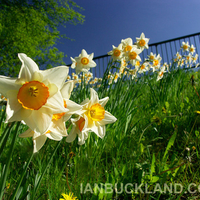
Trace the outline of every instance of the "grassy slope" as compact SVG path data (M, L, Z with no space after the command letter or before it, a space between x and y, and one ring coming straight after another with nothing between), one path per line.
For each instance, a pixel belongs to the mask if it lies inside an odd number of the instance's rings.
M200 110L199 105L200 100L196 92L200 91L200 86L198 82L199 73L189 72L178 70L170 74L166 74L162 80L156 82L156 77L143 77L135 83L135 80L119 80L112 89L106 90L100 88L98 93L101 98L109 96L110 98L105 108L115 116L118 120L113 124L106 126L106 135L103 140L99 138L93 133L90 134L86 144L82 146L78 146L76 141L70 144L67 143L63 140L50 167L47 171L38 192L39 199L60 199L62 192L68 193L70 190L80 199L99 199L101 196L89 193L80 194L80 184L82 183L84 189L88 182L92 187L96 183L133 183L148 183L149 187L149 191L154 189L155 183L160 183L160 184L176 182L181 184L186 187L190 183L200 183L199 167L200 163L198 154L200 137L198 135L200 120L198 115L195 111ZM11 185L7 192L7 200L14 189L18 177L22 170L23 163L28 160L32 152L32 139L18 139L8 181ZM34 157L28 171L27 180L24 184L30 184L30 188L34 188L35 175L40 173L50 157L50 156L57 142L48 140L44 147ZM111 197L121 199L157 199L178 199L179 195L182 200L199 194L163 194L158 192L151 194L134 193L130 194L124 192L121 194L108 194L103 197L107 199ZM74 91L71 99L78 103L82 101L85 96L89 97L88 89L77 90L80 92ZM196 91L193 86L190 79L193 73L195 76L196 86ZM0 163L5 163L7 148L0 159ZM21 132L26 129L23 125ZM190 152L186 150L186 147L190 148ZM5 125L2 125L1 130L2 131Z

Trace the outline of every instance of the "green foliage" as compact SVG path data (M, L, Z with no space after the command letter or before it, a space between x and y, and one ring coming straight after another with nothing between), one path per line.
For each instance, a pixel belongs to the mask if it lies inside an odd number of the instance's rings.
M190 82L190 77L194 74L197 76L200 72L186 72L183 70L178 70L164 76L158 83L155 78L145 77L141 77L136 84L133 80L125 79L119 79L117 83L113 84L106 88L107 80L102 80L105 84L98 88L94 88L98 93L100 99L109 96L109 100L104 109L113 114L118 119L114 124L106 125L106 136L102 139L98 138L94 133L90 133L84 145L80 146L77 145L77 139L73 142L69 144L62 140L59 147L56 141L48 140L44 146L38 153L34 154L23 180L19 179L23 171L22 166L27 167L26 163L32 155L32 142L31 138L17 138L15 149L12 160L10 164L10 169L14 169L9 172L6 187L10 182L10 187L5 189L4 199L9 199L14 192L20 180L22 182L21 193L15 194L20 198L26 195L31 199L57 199L61 198L61 193L68 194L71 190L78 199L176 199L180 198L185 199L193 198L195 194L199 199L199 194L183 193L190 183L194 183L198 186L200 179L199 169L200 169L199 153L200 145L200 121L199 114L194 111L199 111L199 98L197 94L200 90L199 80L196 77L196 89ZM90 97L89 90L89 86L83 83L73 90L72 94L70 99L80 104L86 97ZM183 185L184 189L180 194L165 192L160 192L166 185L171 183L179 183ZM2 171L12 139L9 139L0 158L0 171ZM125 184L132 184L137 183L138 187L142 185L141 190L145 191L143 187L147 183L147 190L153 193L142 193L130 185L127 189L129 193L124 192ZM106 184L113 184L113 191L106 194ZM5 137L3 131L5 128L5 124L1 123L1 140ZM92 190L82 193L89 182ZM4 123L5 118L4 115L5 105L1 112L2 120ZM19 133L23 132L27 127L21 124ZM45 167L51 160L51 164L46 169ZM120 194L121 184L123 184L123 190ZM69 123L69 127L68 132L72 129ZM52 152L56 155L52 159ZM58 148L56 153L54 148ZM160 184L160 188L155 184Z
M0 74L4 74L14 76L18 74L21 64L17 56L18 53L24 53L35 60L38 65L40 65L40 68L50 68L50 67L64 64L63 58L65 56L63 52L59 52L54 46L59 39L59 38L63 37L68 38L64 35L60 35L59 31L57 30L58 26L66 26L66 23L71 23L75 25L78 23L83 23L84 16L75 10L81 10L82 8L72 1L64 0L55 1L53 0L39 0L27 1L13 0L1 0L0 3Z

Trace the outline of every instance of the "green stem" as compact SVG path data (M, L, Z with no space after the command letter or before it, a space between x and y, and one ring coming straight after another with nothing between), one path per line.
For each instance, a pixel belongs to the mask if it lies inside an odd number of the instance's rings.
M5 107L2 114L0 121L0 128L2 123L2 122L6 112L6 107Z
M2 137L0 139L0 147L1 145L0 150L0 156L5 146L7 141L10 134L10 132L15 123L16 122L12 122L11 124L8 123L2 134Z
M5 171L3 173L1 177L0 192L0 200L2 200L4 192L4 189L6 184L6 180L8 173L10 165L11 159L14 149L15 141L16 143L17 133L18 129L21 123L22 122L17 122L17 123L14 133L12 141L8 155L8 156L5 167Z

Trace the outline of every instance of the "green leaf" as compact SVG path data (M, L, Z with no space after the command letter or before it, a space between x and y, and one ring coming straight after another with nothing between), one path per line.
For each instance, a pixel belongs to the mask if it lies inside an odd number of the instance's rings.
M164 161L167 154L171 147L174 143L176 136L177 133L176 130L172 136L169 141L166 149L163 157L163 161Z
M126 120L126 122L124 134L126 134L127 130L129 126L130 120L131 122L132 114L131 114L129 115L128 116Z
M155 154L153 153L151 167L151 172L150 173L152 177L153 173L155 173Z
M126 170L126 165L124 165L122 169L122 175L123 177Z
M119 175L119 173L117 169L117 168L114 168L115 175L116 179Z

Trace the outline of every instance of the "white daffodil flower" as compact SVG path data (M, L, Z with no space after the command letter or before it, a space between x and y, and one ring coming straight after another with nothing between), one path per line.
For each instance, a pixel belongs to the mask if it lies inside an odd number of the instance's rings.
M158 54L154 59L152 63L151 68L153 68L153 72L159 69L160 67L160 63L162 59L160 56L160 54Z
M137 42L136 43L139 49L140 48L142 50L150 48L148 46L149 38L145 38L145 37L144 33L141 33L140 38L138 38L136 37Z
M96 67L96 63L92 60L94 55L94 53L93 53L89 55L87 53L84 49L82 49L81 54L77 57L74 58L70 57L72 61L72 63L71 68L75 69L77 74L81 73L79 72L83 72L87 73L88 72L90 68Z
M154 58L155 60L156 55L155 53L154 55L152 51L150 54L150 55L147 56L149 60L149 61L153 62Z
M195 63L196 63L198 58L198 54L196 54L196 55L192 57L192 62Z
M91 131L95 133L98 137L103 138L105 135L106 130L105 127L106 124L114 123L117 119L110 113L107 111L105 111L104 107L109 99L109 97L106 97L100 100L99 100L97 92L94 89L90 88L90 100L88 99L84 100L81 104L83 106L82 113L79 118L72 120L73 125L74 125L66 140L68 142L72 142L76 137L78 135L79 144L84 144L84 142L87 138L88 136L88 132Z
M125 53L128 51L131 51L133 47L133 42L131 38L125 38L127 39L122 39L121 42L124 54Z
M88 127L87 126L85 119L83 117L79 116L79 117L75 119L71 119L71 121L73 125L72 129L71 130L68 137L67 136L66 142L70 143L74 141L77 135L78 135L78 144L81 145L85 144L85 140L87 140L89 131L87 130L88 131L83 130L84 127Z
M189 49L189 52L193 55L195 53L195 49L196 49L192 44Z
M184 43L186 42L182 42L181 50L182 48L183 50L183 52L188 51L189 51L190 46L188 42Z
M148 68L149 63L145 62L139 67L138 73L140 74L145 72L149 70L149 66Z
M132 50L127 52L126 55L126 60L131 62L129 63L132 64L134 67L137 61L141 61L141 59L139 55L141 53L141 49L139 49L135 46L133 46Z
M164 73L166 72L165 69L167 67L163 66L161 68L160 66L160 71L158 72L157 81L163 78Z
M7 101L7 105L6 110L7 115L6 122L21 121L25 122L31 129L39 135L46 132L50 125L52 118L53 114L59 113L66 112L66 109L63 104L63 99L61 95L60 90L66 79L69 70L67 66L62 66L42 71L40 70L35 62L24 54L20 53L18 56L22 63L18 78L13 78L2 76L0 76L0 90L1 94L6 97Z
M69 81L65 83L61 89L61 94L63 98L64 107L68 110L67 111L62 113L54 114L52 118L51 123L47 132L39 135L30 129L19 135L19 137L24 137L22 138L28 137L32 137L34 146L34 150L33 151L34 153L39 151L45 143L47 139L48 138L54 140L59 141L64 137L68 136L65 124L66 121L68 121L72 114L82 114L82 106L77 104L69 99L71 95L71 93L74 87L74 81Z
M117 46L119 47L114 47L116 46L112 45L113 48L114 49L108 52L108 55L111 55L113 59L113 61L120 60L122 59L124 55L123 54L122 44L121 43Z
M185 58L185 64L190 64L192 61L192 54L190 52L188 55L184 56Z

